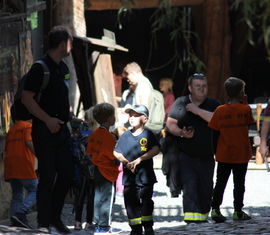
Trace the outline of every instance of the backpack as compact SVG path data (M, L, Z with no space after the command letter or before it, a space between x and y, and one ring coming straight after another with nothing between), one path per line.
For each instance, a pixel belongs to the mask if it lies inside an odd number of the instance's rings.
M151 130L155 133L159 133L163 128L165 115L164 100L163 94L160 92L154 89L153 89L150 94L149 99L149 117L148 121L145 126Z
M31 114L26 107L22 104L21 99L24 88L24 85L27 73L24 75L23 75L19 81L17 91L14 97L14 102L11 107L11 115L13 120L28 120L32 118L32 116ZM49 81L50 76L50 72L48 67L47 66L44 61L40 60L39 60L34 63L34 64L38 64L37 63L42 65L44 73L43 77L43 81L39 92L36 96L35 99L38 103L40 99L42 92L46 87Z
M84 178L90 181L94 180L94 174L95 166L92 162L91 157L90 155L86 155L86 149L88 141L89 135L83 134L78 134L77 136L73 136L71 137L72 141L72 153L74 164L74 175L72 185L74 187L81 187L83 183L83 178Z

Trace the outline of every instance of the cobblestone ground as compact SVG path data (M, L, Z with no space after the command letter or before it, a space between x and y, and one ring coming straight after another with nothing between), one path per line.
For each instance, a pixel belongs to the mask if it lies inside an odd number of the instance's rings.
M156 174L159 181L155 186L153 199L155 203L154 218L155 222L154 229L156 235L205 234L270 234L270 188L268 185L268 181L270 174L265 171L267 170L249 170L247 174L246 181L245 205L244 210L247 213L252 216L252 220L246 221L241 221L237 222L232 220L233 208L233 186L232 179L229 180L225 193L221 211L228 219L225 223L215 223L209 217L209 223L199 224L192 224L186 225L183 221L182 200L181 196L178 198L170 198L169 190L166 186L166 181L160 169L156 169ZM113 219L112 226L124 230L119 234L124 235L128 235L130 230L128 225L122 197L117 196L113 209ZM66 204L62 216L64 223L72 229L72 234L78 234L83 235L92 233L84 230L78 231L73 230L74 220L74 214L72 214L72 204ZM0 234L43 234L37 230L30 230L13 227L3 226L0 225ZM35 227L35 221L31 221L31 225ZM56 230L52 230L52 234L57 234ZM85 219L85 211L83 217Z

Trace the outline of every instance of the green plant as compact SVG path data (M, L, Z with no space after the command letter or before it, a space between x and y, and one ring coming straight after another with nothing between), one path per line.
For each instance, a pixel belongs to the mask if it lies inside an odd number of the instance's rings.
M231 9L234 10L238 10L242 11L243 15L243 17L240 21L245 21L247 25L249 30L248 31L246 37L248 41L252 46L256 46L257 43L259 43L263 42L265 46L266 50L268 54L268 58L266 59L270 60L270 1L268 0L236 0L232 2ZM258 38L258 42L254 40L254 33L258 32L262 35Z
M148 67L151 60L152 53L154 49L157 49L156 45L157 39L158 41L157 33L163 30L169 31L170 41L173 42L174 48L174 54L168 62L157 67L152 69L146 68L147 71L151 71L156 70L163 68L172 63L174 63L174 68L171 77L173 78L178 70L183 71L185 66L186 70L187 76L194 71L201 72L205 69L205 65L198 57L194 51L191 41L192 36L197 38L196 33L190 29L191 15L191 11L189 7L181 8L172 6L171 1L165 0L159 0L158 5L155 11L151 17L151 23L152 21L151 30L151 35L150 52L147 67ZM121 6L118 11L118 23L121 28L121 18L125 17L129 14L132 14L132 6L136 4L136 0L123 0ZM185 57L179 53L179 46L184 47Z

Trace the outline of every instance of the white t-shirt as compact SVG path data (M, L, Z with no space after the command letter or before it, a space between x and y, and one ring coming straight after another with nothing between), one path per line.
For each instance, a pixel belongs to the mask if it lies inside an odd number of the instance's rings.
M148 78L144 77L139 82L134 92L135 96L135 104L142 104L149 108L149 98L150 94L153 89L153 87Z

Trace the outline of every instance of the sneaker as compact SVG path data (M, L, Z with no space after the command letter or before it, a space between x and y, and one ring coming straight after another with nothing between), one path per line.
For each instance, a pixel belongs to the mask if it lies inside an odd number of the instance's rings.
M16 215L11 216L11 220L13 224L19 227L23 227L29 229L33 229L29 226L26 216L26 214L19 212L15 214Z
M55 228L56 229L58 233L66 234L70 234L71 232L68 227L64 225L62 221L60 219L58 220L54 220L50 222L50 226Z
M82 224L78 221L76 221L74 226L74 230L82 230Z
M222 223L226 221L228 219L222 215L219 209L213 209L211 212L211 216L212 220L213 220L217 223Z
M96 229L94 233L94 235L103 234L116 234L121 232L123 230L121 229L109 227L104 227L100 226L97 228Z
M113 234L117 234L123 231L121 230L123 229L117 228L115 228L111 227L109 231L109 233Z
M233 216L233 220L249 220L252 218L244 212L243 211L237 212L238 211L234 212Z
M95 232L96 228L96 226L92 224L86 223L84 230L87 231L91 231Z
M99 234L99 227L96 227L94 231L94 235L97 234Z

